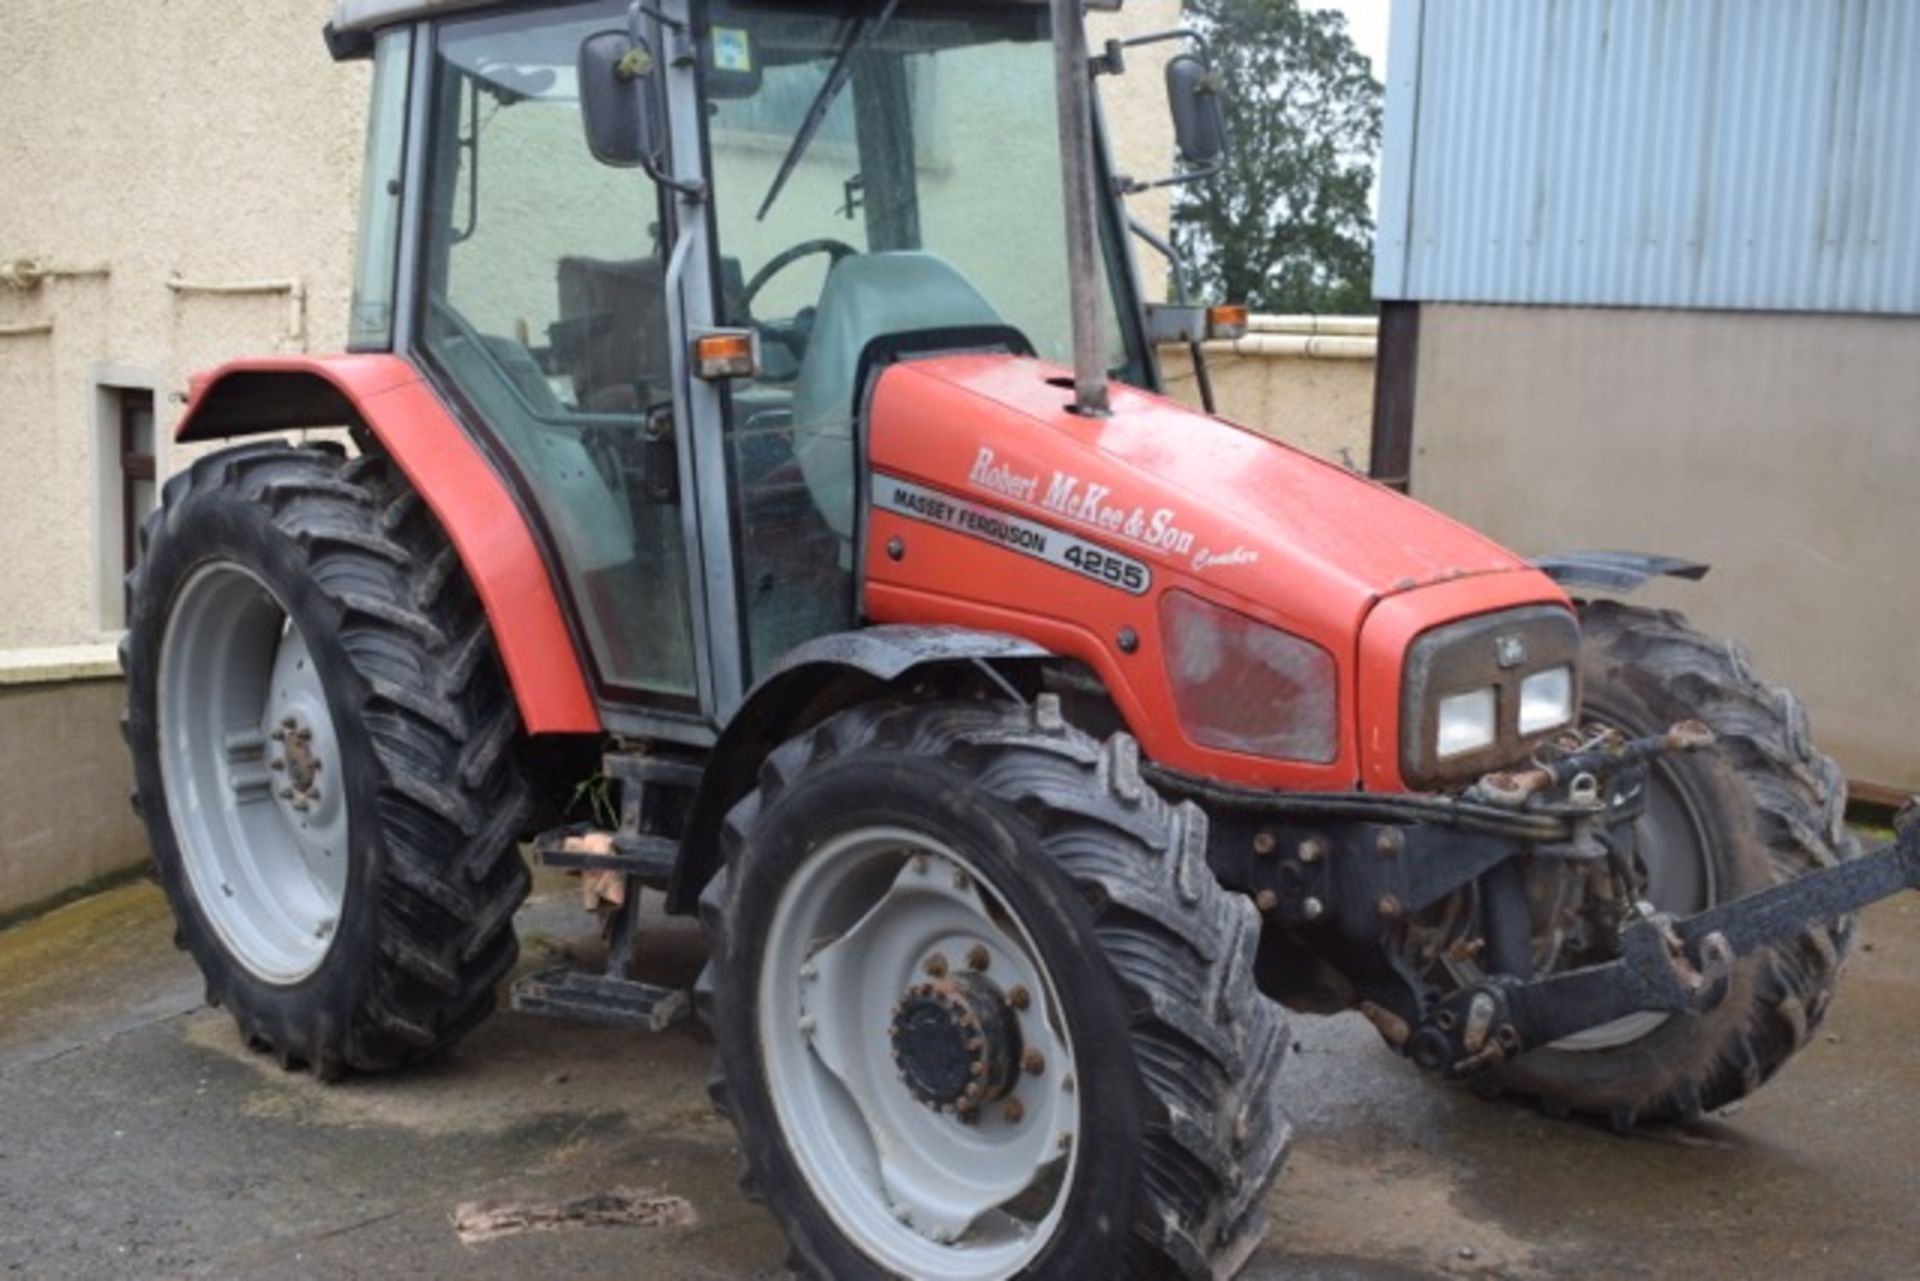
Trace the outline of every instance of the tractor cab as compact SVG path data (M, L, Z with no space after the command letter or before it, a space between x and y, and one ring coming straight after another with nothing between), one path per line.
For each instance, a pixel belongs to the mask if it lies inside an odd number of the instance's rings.
M629 710L655 725L722 711L795 644L854 624L858 422L872 367L917 349L994 349L1070 361L1073 337L1050 11L1045 4L728 0L643 11L614 0L530 7L486 7L370 28L376 82L354 317L354 347L409 355L516 480L613 723ZM1143 388L1157 385L1118 201L1099 202L1104 365L1111 376Z

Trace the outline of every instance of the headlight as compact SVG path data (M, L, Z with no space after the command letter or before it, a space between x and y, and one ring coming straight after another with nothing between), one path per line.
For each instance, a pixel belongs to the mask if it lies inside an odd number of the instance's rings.
M1497 738L1497 694L1493 687L1442 697L1438 705L1436 739L1436 756L1443 760L1482 750L1493 745Z
M1522 735L1528 735L1564 726L1572 721L1574 709L1574 684L1571 666L1559 666L1527 677L1521 682L1517 728Z
M1403 658L1400 721L1401 777L1415 789L1441 788L1524 762L1545 736L1573 722L1579 703L1578 659L1580 640L1576 617L1564 607L1544 605L1501 610L1444 623L1417 635Z
M1328 764L1338 756L1337 675L1333 657L1316 644L1181 591L1168 591L1162 596L1160 610L1166 668L1179 722L1187 737L1203 746L1281 760Z

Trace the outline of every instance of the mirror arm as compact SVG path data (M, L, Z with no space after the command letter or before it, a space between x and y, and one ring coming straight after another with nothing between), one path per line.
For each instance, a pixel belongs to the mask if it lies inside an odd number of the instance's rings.
M665 171L659 164L657 158L650 155L642 159L642 168L656 183L679 194L690 203L699 204L705 201L707 194L706 184L698 180L682 180Z
M1175 303L1183 306L1190 305L1190 293L1186 277L1186 264L1169 240L1162 237L1138 219L1129 215L1128 224L1130 231L1146 243L1168 263L1170 267Z
M1224 171L1226 165L1223 157L1201 167L1186 170L1169 177L1149 182L1141 182L1122 175L1115 180L1118 193L1123 196L1135 195L1161 188L1189 185L1211 178Z
M1187 279L1187 265L1169 239L1163 238L1139 220L1129 215L1128 220L1129 230L1146 243L1165 259L1169 266L1175 304L1184 307L1192 304ZM1204 411L1211 416L1218 414L1209 366L1202 343L1198 337L1192 337L1187 344L1196 384Z
M628 35L636 46L650 43L642 19L650 19L656 26L673 32L674 51L673 58L676 65L686 65L695 58L687 24L666 14L642 0L634 0L628 11ZM683 180L668 172L656 155L649 153L641 156L641 166L644 172L658 184L675 192L692 204L702 204L707 198L706 183L696 180Z
M1176 40L1190 41L1199 51L1201 55L1211 61L1209 48L1204 33L1192 28L1177 28L1147 34L1116 42L1122 48L1131 48Z
M630 9L629 26L631 35L637 40L641 38L637 20L641 15L650 18L657 24L678 34L686 32L687 24L681 20L671 17L655 7L645 4L642 0L638 0Z

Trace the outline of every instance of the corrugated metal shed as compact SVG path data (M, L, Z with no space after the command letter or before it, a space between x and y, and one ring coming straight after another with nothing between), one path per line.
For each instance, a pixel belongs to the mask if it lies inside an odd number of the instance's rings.
M1375 292L1386 299L1663 307L1920 313L1920 0L1394 0Z

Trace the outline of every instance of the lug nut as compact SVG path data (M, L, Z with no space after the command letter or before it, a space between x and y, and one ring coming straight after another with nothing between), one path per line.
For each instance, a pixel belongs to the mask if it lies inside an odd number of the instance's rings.
M1324 841L1318 837L1308 837L1301 842L1298 849L1298 855L1301 862L1307 864L1316 864L1324 857L1326 850Z
M1025 1050L1020 1063L1024 1071L1030 1075L1041 1075L1045 1069L1045 1062L1044 1057L1038 1049L1030 1047Z
M1271 914L1277 907L1279 903L1279 897L1276 892L1270 889L1262 889L1255 897L1255 905L1262 914Z
M269 762L269 769L277 772L285 770L286 766L283 759L276 758Z
M1308 897L1301 903L1301 912L1304 919L1308 921L1315 921L1324 914L1324 904L1317 897Z
M1277 839L1270 830L1261 830L1253 837L1252 848L1254 853L1259 856L1264 857L1272 855L1277 847Z
M986 971L989 967L992 960L986 947L981 944L975 944L969 950L967 957L967 963L970 969L977 971Z
M294 731L297 727L297 721L292 717L284 717L280 723L281 729L289 732Z
M1386 828L1380 831L1376 839L1376 849L1382 856L1390 856L1396 854L1402 848L1404 841L1403 833L1397 828Z
M1379 915L1383 918L1389 920L1396 920L1400 918L1403 912L1403 907L1400 901L1392 894L1382 895L1377 906Z
M1024 985L1016 984L1007 991L1007 999L1012 1008L1018 1011L1023 1011L1029 1008L1031 1001L1030 993Z
M283 729L277 728L270 733L270 739L275 742L284 742L286 735Z
M941 954L936 953L928 958L924 963L923 968L928 975L936 979L943 978L947 975L949 967L946 958Z
M1009 1098L1004 1106L1003 1113L1004 1118L1008 1123L1017 1124L1024 1119L1024 1105L1016 1098Z
M294 797L294 791L290 788L282 788L279 794L281 800L291 801Z

